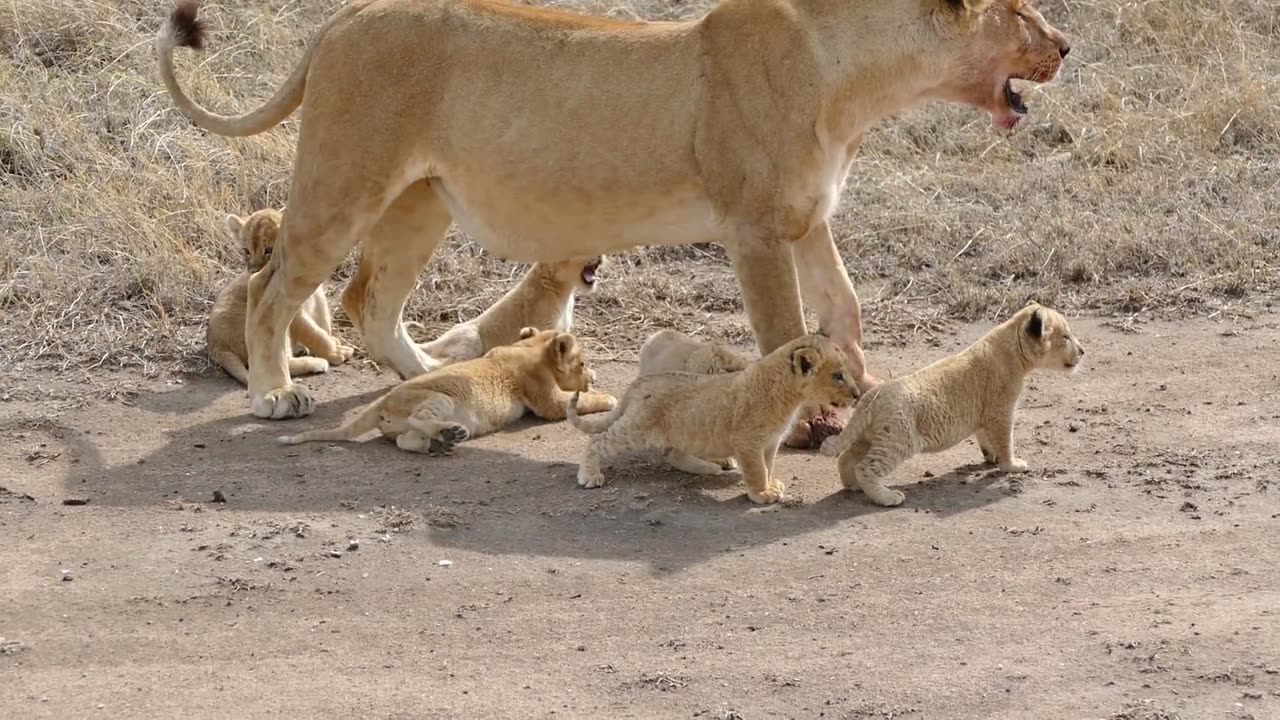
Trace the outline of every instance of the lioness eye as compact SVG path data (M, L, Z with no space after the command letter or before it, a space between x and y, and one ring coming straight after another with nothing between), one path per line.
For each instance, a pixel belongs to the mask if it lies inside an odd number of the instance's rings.
M269 258L272 254L273 250L272 248L266 248L264 251L264 256Z

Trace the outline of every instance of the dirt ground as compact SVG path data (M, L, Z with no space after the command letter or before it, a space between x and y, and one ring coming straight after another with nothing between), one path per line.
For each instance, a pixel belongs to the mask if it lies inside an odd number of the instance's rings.
M781 452L778 464L793 501L766 511L750 506L737 476L703 479L679 475L644 455L613 466L605 490L579 490L574 475L583 438L567 425L532 422L464 445L450 459L406 455L384 440L281 448L272 441L288 429L333 422L392 382L391 375L353 365L309 382L321 403L311 419L273 424L248 417L242 390L221 375L150 380L121 374L90 381L38 378L0 390L4 442L0 452L0 703L7 717L149 717L350 716L402 717L1267 718L1280 717L1280 416L1280 315L1137 325L1077 319L1088 353L1081 373L1035 376L1022 400L1016 442L1034 471L1019 478L981 469L973 443L911 462L897 475L906 505L886 511L840 489L833 460L810 453ZM949 342L870 348L877 372L905 372L978 336L972 326ZM605 389L621 391L635 367L615 361L598 366Z

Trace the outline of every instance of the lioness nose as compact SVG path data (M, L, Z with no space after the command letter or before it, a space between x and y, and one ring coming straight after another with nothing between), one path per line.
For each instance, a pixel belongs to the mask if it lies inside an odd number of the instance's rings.
M1069 53L1071 49L1070 45L1065 42L1059 45L1059 52L1061 58L1065 58Z

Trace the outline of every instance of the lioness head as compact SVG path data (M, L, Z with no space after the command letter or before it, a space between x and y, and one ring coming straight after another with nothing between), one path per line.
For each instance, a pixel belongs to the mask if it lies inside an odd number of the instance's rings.
M263 209L254 212L246 219L232 213L226 216L225 223L228 230L239 241L247 268L252 274L261 270L271 258L274 246L278 239L283 214L277 209Z
M547 272L558 281L573 285L578 292L589 293L595 290L599 280L598 273L606 262L606 256L598 256L590 258L573 258L562 261L543 264Z
M1020 342L1024 355L1038 369L1060 370L1073 373L1081 362L1084 350L1081 344L1073 334L1065 317L1055 310L1033 303L1019 312Z
M997 126L1007 129L1015 128L1027 114L1027 107L1013 80L1045 83L1056 77L1071 47L1064 34L1052 26L1025 0L916 0L932 7L937 37L936 49L931 49L946 66L941 72L943 80L929 96L970 105L988 111Z
M843 350L824 335L807 335L788 343L791 372L801 381L806 397L810 402L841 407L854 403L859 398L859 392L848 365L848 359Z

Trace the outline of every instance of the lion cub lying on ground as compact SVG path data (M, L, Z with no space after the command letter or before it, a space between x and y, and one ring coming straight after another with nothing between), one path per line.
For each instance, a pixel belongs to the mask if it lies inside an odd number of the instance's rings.
M878 506L896 506L903 502L905 493L885 487L883 480L900 464L918 452L934 453L948 449L970 436L975 436L985 461L1013 473L1027 470L1027 464L1013 455L1012 432L1015 408L1025 377L1035 369L1075 371L1085 351L1072 333L1066 319L1054 310L1032 303L981 337L972 346L903 377L889 381L867 393L857 405L847 426L840 435L827 439L821 447L822 455L839 455L839 470L842 482L849 490L857 486Z
M642 376L659 373L676 372L686 372L702 374L719 374L744 370L751 363L748 359L727 346L717 343L699 340L674 330L665 329L654 333L647 338L640 350L638 375Z
M577 258L559 262L534 264L517 285L476 318L454 326L434 341L419 344L423 351L442 365L480 357L493 348L519 341L521 328L532 327L568 332L571 328L576 292L594 292L598 282L597 273L606 259L601 256L593 258Z
M352 440L376 428L406 451L448 454L457 443L496 431L516 421L528 410L546 420L565 419L571 392L583 392L584 412L610 411L617 404L613 396L589 391L593 376L574 337L566 332L525 328L514 345L498 346L479 358L445 366L401 383L340 427L278 438L281 443L290 444L323 440Z
M246 219L230 213L226 218L226 227L240 242L247 269L219 292L210 315L207 331L207 345L209 358L242 384L247 386L246 310L251 276L263 269L271 257L279 233L282 216L280 210L264 209L253 213ZM331 319L322 285L304 304L290 326L286 341L290 375L325 373L331 365L340 365L352 356L353 349L332 336ZM294 357L294 343L305 348L312 357Z
M784 496L785 485L771 476L779 442L803 404L847 405L858 397L844 352L826 337L808 334L787 343L738 373L703 375L682 372L657 374L636 378L612 413L598 418L579 418L577 395L569 404L568 420L577 428L592 435L580 464L577 482L584 487L601 487L606 481L601 471L602 462L627 452L644 449L674 450L706 466L703 473L719 473L720 467L697 458L734 457L742 469L750 501L761 504L775 503Z

